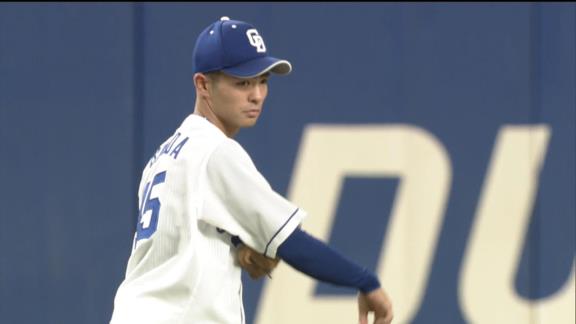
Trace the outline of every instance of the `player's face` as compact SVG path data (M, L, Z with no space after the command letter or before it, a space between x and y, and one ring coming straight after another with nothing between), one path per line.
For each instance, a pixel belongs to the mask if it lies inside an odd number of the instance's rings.
M259 117L268 92L268 73L254 78L246 79L241 79L221 73L211 80L210 100L213 113L228 135L234 135L241 128L253 126Z

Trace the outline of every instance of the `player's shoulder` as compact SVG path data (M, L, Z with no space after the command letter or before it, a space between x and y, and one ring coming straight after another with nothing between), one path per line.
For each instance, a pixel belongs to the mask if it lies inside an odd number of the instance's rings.
M226 160L251 160L249 155L239 142L232 138L225 137L218 142L212 154L216 158L220 158Z
M211 123L206 118L192 114L185 119L180 127L181 131L192 137L197 144L202 147L201 151L208 152L209 157L209 161L217 161L221 163L233 162L247 163L252 164L252 159L239 142L232 138L227 137L221 130Z
M210 137L216 140L226 138L226 136L215 126L211 123L205 118L201 116L193 114L189 114L183 121L179 128L180 131L187 132L200 133L204 136Z
M247 181L255 181L261 178L251 158L241 145L235 140L230 138L226 138L219 143L211 153L206 166L208 178L217 183L223 181L227 183L244 183Z
M205 147L212 147L213 151L215 151L232 154L248 155L242 146L234 139L227 136L217 127L210 122L206 118L193 114L188 116L182 124L181 128L185 132L190 132L197 141L202 143Z

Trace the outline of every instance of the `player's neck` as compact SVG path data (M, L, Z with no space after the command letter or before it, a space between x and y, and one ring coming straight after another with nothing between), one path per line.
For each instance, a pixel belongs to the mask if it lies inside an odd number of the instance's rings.
M227 137L232 138L239 132L239 128L231 128L226 126L210 109L203 109L197 106L196 107L193 114L204 118L223 132Z

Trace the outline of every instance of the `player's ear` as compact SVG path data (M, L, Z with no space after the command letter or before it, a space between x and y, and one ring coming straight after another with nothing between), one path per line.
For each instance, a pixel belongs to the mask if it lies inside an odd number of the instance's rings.
M205 98L209 96L208 85L209 80L207 76L201 73L195 73L193 77L194 84L196 89L197 95Z

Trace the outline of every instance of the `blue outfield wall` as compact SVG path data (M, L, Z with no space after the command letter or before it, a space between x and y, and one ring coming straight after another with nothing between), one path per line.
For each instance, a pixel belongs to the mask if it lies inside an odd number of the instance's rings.
M123 277L136 219L136 187L142 167L156 148L193 109L194 93L191 71L191 54L197 33L222 15L256 24L271 54L290 60L295 70L287 77L271 77L269 97L258 125L237 136L274 188L311 212L303 227L378 273L395 301L397 323L574 323L576 221L576 4L398 3L165 4L153 3L27 4L1 3L0 12L0 323L106 323L111 315L115 290ZM244 277L246 314L249 323L351 323L355 318L354 291L310 281L282 264L270 280L254 282Z

